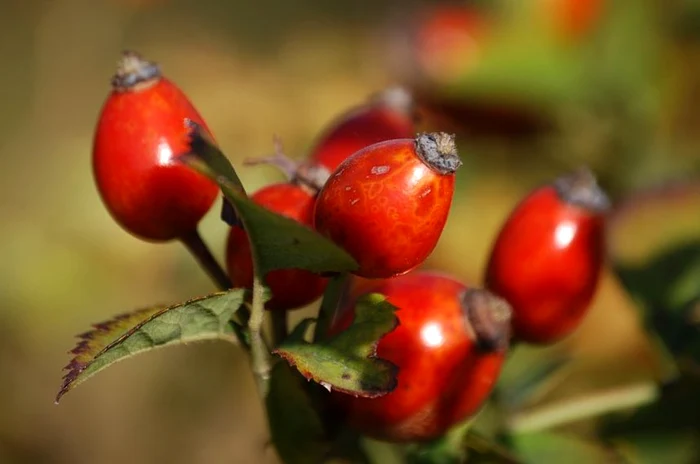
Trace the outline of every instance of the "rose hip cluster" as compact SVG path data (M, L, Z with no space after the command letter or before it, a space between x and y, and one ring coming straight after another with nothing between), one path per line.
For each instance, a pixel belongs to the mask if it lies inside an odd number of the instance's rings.
M335 391L330 394L333 409L364 434L393 441L419 441L438 437L456 424L474 415L493 390L512 340L543 344L558 341L576 329L590 304L604 261L604 217L610 203L589 170L580 170L533 191L512 211L494 242L482 287L467 285L446 274L418 268L434 250L446 224L454 193L456 172L462 165L453 136L440 132L416 134L415 109L407 92L392 88L341 115L321 136L305 161L291 170L289 181L269 185L250 195L253 202L319 232L347 251L359 265L347 287L329 334L339 333L353 321L355 301L369 292L379 292L397 308L398 327L378 341L377 355L399 366L397 388L380 398L358 398ZM218 186L173 159L187 150L186 118L207 126L183 92L161 74L158 66L130 52L123 55L98 123L93 150L94 174L101 197L116 221L132 234L153 242L180 239L192 234L217 197ZM328 282L325 277L301 269L280 269L264 277L273 297L267 303L268 310L285 311L302 307L320 298ZM251 287L253 280L253 261L245 230L232 225L227 242L227 267L232 287Z

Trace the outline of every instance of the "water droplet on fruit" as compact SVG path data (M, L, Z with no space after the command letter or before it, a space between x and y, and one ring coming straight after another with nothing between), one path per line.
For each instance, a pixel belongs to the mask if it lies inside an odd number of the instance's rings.
M390 166L375 166L371 168L371 173L375 175L381 175L386 173L390 170Z

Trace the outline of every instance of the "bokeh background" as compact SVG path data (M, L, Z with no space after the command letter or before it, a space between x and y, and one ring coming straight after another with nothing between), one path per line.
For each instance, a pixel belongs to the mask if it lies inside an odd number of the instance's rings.
M421 22L415 11L440 2L394 1L259 0L254 2L228 0L0 0L0 138L2 227L0 233L0 463L277 463L270 446L264 416L242 353L227 344L206 343L153 352L111 367L53 405L74 335L118 313L156 303L171 303L215 290L180 244L146 244L128 235L113 222L101 204L91 177L91 135L120 51L129 47L160 63L165 73L187 92L206 120L249 191L282 177L271 167L242 167L243 158L271 153L273 133L280 135L291 157L303 157L326 123L389 84L404 83L415 90L427 107L425 126L456 131L465 165L447 229L426 267L441 268L477 285L495 233L508 212L529 189L581 164L589 165L617 203L650 186L696 180L700 171L700 51L697 40L700 11L690 0L609 0L572 2L573 13L561 13L563 0L511 0L470 2L489 18L472 31L443 38L420 51L411 40ZM552 349L575 360L532 404L533 412L591 389L631 392L633 402L647 402L646 388L665 376L665 365L642 325L638 307L611 271L606 271L590 314L576 334ZM678 241L700 236L700 193L681 186L676 194L631 202L638 207L610 234L615 259L638 263ZM218 218L218 203L201 226L206 240L221 258L226 230ZM584 436L588 430L585 420L569 431ZM695 450L697 434L677 446ZM514 426L533 427L525 413Z

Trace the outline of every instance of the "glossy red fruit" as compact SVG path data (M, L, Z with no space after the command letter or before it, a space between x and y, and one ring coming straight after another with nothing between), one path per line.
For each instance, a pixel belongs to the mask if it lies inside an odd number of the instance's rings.
M391 279L377 280L375 284L361 287L364 293L371 291L384 294L389 302L396 306L399 323L396 329L381 338L377 346L377 356L398 365L397 387L391 392L378 398L359 398L339 392L332 392L332 402L345 417L348 423L362 433L377 439L399 442L430 440L444 434L450 427L465 420L476 413L490 394L498 378L508 345L510 328L510 308L505 301L482 289L470 289L458 281L446 275L427 271L419 271ZM355 293L349 300L336 324L331 329L331 333L336 333L349 326L354 315L354 304L359 294Z
M372 97L366 104L352 108L333 121L316 142L308 158L300 167L297 174L303 180L320 190L332 172L334 172L343 161L358 151L370 145L383 141L402 138L412 138L415 134L415 116L412 96L406 89L399 87L390 87Z
M513 331L516 339L531 343L548 344L559 340L572 332L582 320L593 298L604 262L605 250L604 240L605 214L609 207L609 200L597 184L594 175L587 170L580 170L533 191L517 206L505 222L495 241L487 267L485 281L486 287L507 300L513 306Z
M188 130L184 120L189 119L206 128L206 124L185 94L174 84L163 76L155 63L146 61L134 52L126 52L122 57L117 71L112 80L112 90L103 106L94 136L93 155L93 172L101 198L114 219L129 232L141 238L152 241L164 241L182 237L195 230L198 223L214 203L218 193L217 185L186 166L176 162L175 157L188 150Z
M371 278L385 278L406 273L423 262L434 249L440 237L448 216L454 192L455 172L461 164L452 136L444 133L420 134L416 139L397 139L372 145L351 156L334 172L318 195L314 216L316 230L329 238L353 256L360 265L355 275Z
M326 130L313 147L308 158L308 163L323 167L330 173L334 172L342 162L356 152L370 145L383 141L402 138L412 138L415 134L415 129L412 97L404 88L397 87L387 89L375 96L366 104L352 109L338 117Z
M298 269L282 269L269 272L264 279L272 294L272 298L267 302L266 307L271 310L286 310L298 308L307 305L320 297L325 289L328 280L309 271ZM271 184L259 190L250 197L253 201L269 210L292 219L311 228L315 200L314 196L301 186L288 183ZM253 282L253 262L247 235L241 227L233 226L230 231L227 244L226 259L229 276L234 287L252 288Z

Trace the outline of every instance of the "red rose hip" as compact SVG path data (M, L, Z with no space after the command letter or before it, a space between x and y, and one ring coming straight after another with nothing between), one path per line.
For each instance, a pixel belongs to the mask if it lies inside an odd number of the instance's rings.
M383 278L404 274L422 263L434 249L440 237L448 216L454 192L455 172L462 164L456 149L453 136L444 133L420 134L416 139L398 139L377 143L361 150L343 162L328 180L318 195L314 216L314 223L317 230L343 248L356 259L360 266L355 275L370 278Z
M319 137L306 160L300 164L286 157L278 139L276 153L273 157L247 159L246 164L273 164L282 170L289 179L303 183L316 190L320 190L330 176L344 160L365 147L383 141L404 138L412 138L415 134L415 116L413 96L403 87L390 87L372 96L365 104L351 108L336 118Z
M165 241L185 236L196 230L197 224L210 208L217 197L218 186L186 166L175 162L175 156L188 151L188 130L185 123L187 118L206 128L205 122L184 93L174 84L163 76L155 63L149 62L132 52L125 52L121 59L118 69L112 80L112 91L103 106L95 132L92 157L94 177L101 197L111 215L122 227L134 235L149 241Z
M307 305L320 297L325 289L328 280L312 272L300 269L280 269L269 272L264 279L272 294L272 298L267 302L266 307L271 310L286 310L298 308ZM302 187L289 183L271 184L259 190L250 197L253 201L269 210L311 227L315 197ZM242 228L234 226L230 231L227 243L226 260L229 274L234 287L252 288L253 282L253 262L248 237Z
M363 105L349 110L340 116L329 126L316 143L307 161L306 165L324 169L329 176L342 162L356 152L370 145L383 141L402 138L412 138L415 134L415 129L412 96L404 89L400 87L393 87L385 90L371 98L369 102Z
M332 392L332 402L350 425L365 435L378 439L396 442L407 442L429 440L444 434L449 428L465 420L476 413L490 394L498 378L508 346L510 330L510 308L505 301L482 289L471 289L447 275L424 271L420 271L389 279L379 280L363 289L363 293L376 292L384 294L389 302L398 308L396 314L399 320L397 328L380 339L377 346L377 356L398 365L397 387L391 392L378 398L360 398L339 392ZM334 334L351 324L354 314L354 305L360 294L355 293L344 308L338 321L331 329Z
M605 215L610 203L606 195L598 186L592 173L587 170L580 170L533 191L517 206L505 222L493 246L486 271L485 286L512 304L514 338L531 343L546 344L555 342L571 333L581 323L594 295L602 268L605 252L604 239Z

